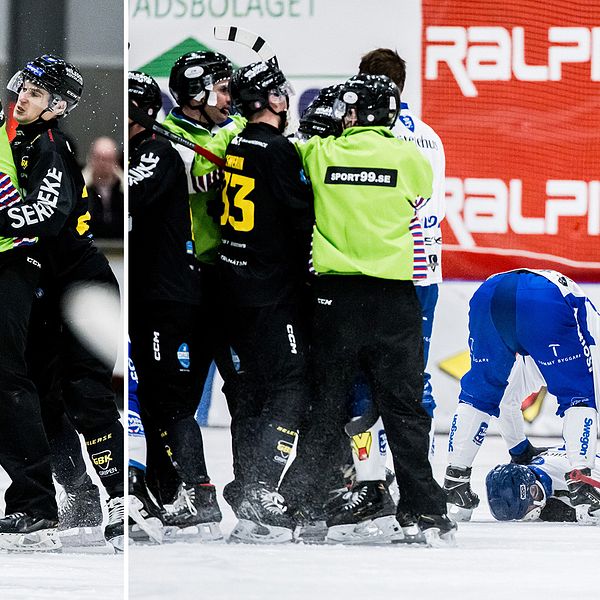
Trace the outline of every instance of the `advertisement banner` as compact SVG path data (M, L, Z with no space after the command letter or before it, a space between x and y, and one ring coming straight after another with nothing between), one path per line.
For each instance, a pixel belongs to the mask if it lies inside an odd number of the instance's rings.
M445 144L447 164L447 209L444 227L444 271L446 278L481 279L493 273L526 265L531 268L554 268L581 282L600 280L600 3L583 0L515 0L478 2L476 12L470 0L423 0L422 118L436 130Z

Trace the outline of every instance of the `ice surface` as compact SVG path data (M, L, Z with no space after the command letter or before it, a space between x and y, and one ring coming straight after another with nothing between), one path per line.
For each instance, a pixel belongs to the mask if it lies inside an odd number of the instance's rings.
M484 444L473 469L473 486L482 499L482 506L475 512L474 522L459 525L456 548L433 549L398 545L381 547L314 546L292 545L262 547L237 545L220 542L205 544L175 544L159 547L137 546L130 551L129 582L131 600L337 600L344 598L363 600L402 598L420 600L500 600L518 598L568 599L595 596L593 591L600 557L600 527L586 527L572 524L522 523L501 523L493 521L486 504L483 481L488 470L500 462L507 462L507 453L500 438L490 437ZM220 490L231 478L230 436L227 429L209 428L203 430L208 464L214 482ZM446 456L446 436L438 436L434 472L439 481L443 478ZM219 498L224 515L222 529L227 535L233 527L235 518L226 503ZM537 445L550 445L560 441L544 439Z

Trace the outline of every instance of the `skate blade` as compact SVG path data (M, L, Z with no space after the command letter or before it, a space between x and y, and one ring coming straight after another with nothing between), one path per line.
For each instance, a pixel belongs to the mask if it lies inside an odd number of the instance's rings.
M311 545L324 544L325 542L328 530L326 523L323 520L320 524L302 525L298 525L293 535L293 540L298 543L303 543Z
M164 540L164 527L161 521L157 518L152 518L148 519L145 519L144 524L133 523L129 527L129 538L134 542L149 545L153 545L162 544Z
M125 535L118 535L114 537L107 540L110 545L114 548L114 553L123 553L125 548L126 542Z
M590 504L581 504L575 506L576 518L577 522L582 525L600 525L600 510L589 512L590 508Z
M200 543L218 541L223 539L223 535L220 529L219 523L215 522L211 522L187 526L188 527L168 526L163 527L163 543L183 542L188 543Z
M402 532L402 536L399 535L392 538L392 543L405 544L411 544L424 546L427 542L423 533L417 524L401 527Z
M5 533L0 533L0 549L12 552L60 552L61 548L61 542L56 529L49 529L28 533L11 534Z
M228 538L228 542L233 543L264 544L278 544L291 542L293 539L293 531L289 528L259 524L249 520L243 519L239 519L236 525Z
M441 534L439 528L428 528L423 533L428 547L436 548L451 547L456 547L455 531L454 530Z
M130 496L129 501L129 516L146 536L150 542L161 544L163 540L163 525L159 518L153 517L145 518L140 511L143 507L142 502L134 496ZM133 534L138 533L131 528L130 531Z
M60 530L58 534L62 545L62 553L109 554L114 554L115 550L113 546L106 541L102 527L82 527Z
M474 509L469 509L457 506L453 504L447 503L447 515L450 519L456 523L461 522L466 522L470 521Z
M386 516L374 519L370 519L356 524L340 525L329 527L326 539L326 543L337 544L335 543L348 544L382 544L389 543L394 535L399 535L402 531L397 522L394 516Z

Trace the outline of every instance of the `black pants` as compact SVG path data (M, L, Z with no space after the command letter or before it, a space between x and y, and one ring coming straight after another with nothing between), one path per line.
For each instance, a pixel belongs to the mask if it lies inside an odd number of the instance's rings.
M439 485L434 481L428 458L428 439L431 420L421 405L423 382L423 356L420 306L412 282L392 281L359 276L321 276L314 282L313 329L312 333L315 398L305 436L299 437L298 464L290 470L292 486L300 489L299 497L318 506L325 498L336 476L336 467L343 462L347 447L347 439L342 430L347 421L349 392L357 372L363 369L371 388L374 402L383 420L400 490L400 509L420 514L445 514L445 498Z
M132 298L130 302L129 321L131 344L131 354L138 376L138 396L148 442L148 471L156 469L164 476L169 474L163 463L166 449L181 479L190 483L201 483L209 480L205 463L201 432L194 418L200 398L194 380L202 369L193 366L196 359L207 362L202 349L194 345L193 322L199 306L169 301L148 301ZM149 472L149 480L154 476Z
M41 267L36 250L16 249L0 254L0 352L0 463L10 477L12 482L5 494L6 514L21 512L52 519L57 517L54 486L52 480L49 446L42 423L39 400L36 389L28 374L25 355L32 304L40 276Z
M100 284L111 288L118 294L118 284L104 256L98 253L90 255L67 274L55 277L50 273L42 277L41 288L43 295L34 301L28 345L27 358L31 375L38 389L41 401L43 422L53 453L53 466L55 473L61 473L60 482L68 487L81 479L83 463L79 457L60 451L69 448L81 454L72 426L84 436L91 461L107 491L111 497L123 495L124 457L124 435L112 385L113 364L109 365L103 362L84 345L71 329L69 321L62 310L62 302L71 285ZM117 347L112 354L116 358Z
M300 301L261 307L228 307L227 321L231 345L241 360L235 402L229 404L232 415L231 427L234 459L234 470L236 478L244 483L262 481L273 487L277 486L295 440L301 417L308 405L310 397L310 387L307 368L308 346L306 308Z

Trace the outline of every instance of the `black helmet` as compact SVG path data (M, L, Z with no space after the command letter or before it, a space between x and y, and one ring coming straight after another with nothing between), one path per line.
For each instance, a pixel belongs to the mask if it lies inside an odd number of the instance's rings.
M47 54L32 60L20 71L15 74L8 83L7 88L15 93L19 92L25 80L30 81L48 91L51 97L47 109L53 112L61 101L67 102L65 109L58 117L65 116L77 105L81 97L83 89L83 77L76 67L60 58L52 55Z
M298 133L301 137L308 138L316 135L324 138L332 135L338 137L342 132L342 125L340 119L334 116L333 110L335 102L339 97L342 86L339 84L322 88L314 100L310 103L301 116L298 131Z
M191 99L202 100L206 98L206 103L211 106L217 102L210 102L210 92L215 83L231 77L233 69L230 60L222 54L210 51L204 52L191 52L182 56L176 61L171 70L169 80L169 89L172 95L179 105L184 105ZM209 93L207 99L207 90Z
M372 75L360 74L352 77L342 85L340 96L334 112L341 118L346 115L350 108L355 108L357 116L357 122L359 126L380 125L391 127L395 124L400 108L400 92L391 79L384 75Z
M134 101L140 109L144 110L149 115L155 118L162 107L162 97L160 88L154 79L150 76L144 73L137 71L130 71L128 74L128 90L129 102Z
M235 107L243 116L248 117L269 105L269 93L276 92L288 96L293 93L293 89L282 72L273 61L252 63L235 71L231 79L230 86L231 99Z

